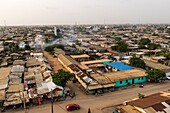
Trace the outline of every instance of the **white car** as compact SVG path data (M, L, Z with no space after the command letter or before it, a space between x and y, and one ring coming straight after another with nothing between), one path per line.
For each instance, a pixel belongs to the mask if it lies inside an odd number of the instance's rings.
M170 76L169 76L165 78L169 79L167 80L170 80Z

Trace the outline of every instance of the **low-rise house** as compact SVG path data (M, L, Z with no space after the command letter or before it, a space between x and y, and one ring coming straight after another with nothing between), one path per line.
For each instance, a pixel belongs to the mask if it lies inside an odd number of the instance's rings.
M113 71L119 71L130 70L134 68L121 62L112 62L110 63L104 63L106 64L110 66L111 66Z
M20 65L25 66L25 61L21 60L15 60L13 63L13 65Z
M24 68L25 70L24 66L18 65L16 65L12 67L11 72L12 73L24 73Z
M96 64L103 64L105 62L109 62L109 63L113 60L106 59L102 59L100 60L94 60L88 61L80 62L81 65L85 66L89 67L88 66Z
M90 56L86 54L83 54L79 55L70 55L71 58L75 59L75 60L80 62L89 60L89 58Z
M7 91L3 90L0 90L0 109L3 105L3 103L5 99L6 93L5 92Z
M169 113L170 111L170 90L166 90L168 91L164 91L150 95L140 99L136 99L128 102L126 104L129 106L131 106L138 111L140 111L140 113ZM129 113L133 113L131 112L126 112Z
M87 47L81 46L76 45L76 49L80 52L92 53L91 52L93 51L91 49Z
M43 56L43 52L40 50L38 51L32 51L30 54L31 56L36 57Z
M61 54L65 55L65 51L64 51L61 49L55 48L54 51L54 56L56 56L56 57L60 54Z
M94 45L90 45L89 48L96 52L106 52L107 50L107 49L100 46Z
M31 67L35 67L40 66L40 62L36 59L35 58L31 58L26 61L26 66L27 68Z
M8 83L9 79L8 77L10 73L11 68L9 67L5 68L0 68L0 90L6 89L8 87Z
M19 46L20 49L24 49L26 45L26 43L24 42L20 42L18 46Z
M37 94L40 95L45 95L49 98L51 98L51 96L55 97L62 96L63 96L63 88L60 86L56 85L51 81L47 82L42 82L41 84L37 85ZM51 94L52 91L52 95Z
M115 87L119 87L126 86L134 84L138 84L140 83L147 82L148 80L148 76L145 72L144 70L138 69L132 69L130 70L121 71L108 73L103 74L112 81L115 85Z
M166 75L166 77L169 77L170 75L170 67L168 66L166 66L162 64L154 62L148 60L144 60L145 63L148 68L154 69L158 69L164 71Z

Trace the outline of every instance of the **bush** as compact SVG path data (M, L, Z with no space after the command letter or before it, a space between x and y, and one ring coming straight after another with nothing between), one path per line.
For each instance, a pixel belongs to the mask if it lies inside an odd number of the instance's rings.
M138 98L144 98L146 96L140 93L138 93Z

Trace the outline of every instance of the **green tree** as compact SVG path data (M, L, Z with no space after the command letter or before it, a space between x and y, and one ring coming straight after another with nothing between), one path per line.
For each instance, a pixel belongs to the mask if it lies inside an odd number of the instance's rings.
M170 59L170 53L168 52L169 53L165 53L164 56L165 57L168 59Z
M162 71L157 69L152 69L154 70L147 70L146 73L147 73L150 80L152 83L152 81L157 82L162 79L164 79L166 75L165 72Z
M60 70L56 73L52 75L53 81L55 84L59 85L64 87L68 81L72 79L73 78L73 74L69 72L66 72L66 71L62 69Z
M159 44L151 43L150 42L147 46L148 49L152 50L157 49L161 47Z
M145 69L146 65L144 61L139 58L135 57L132 57L130 60L130 65L136 67Z
M138 93L138 98L142 98L141 99L145 97L145 95L140 93Z
M61 44L53 44L55 45L50 45L45 47L45 51L49 52L53 52L54 50L54 48L59 48L64 50L64 46Z
M121 40L121 38L119 37L115 37L115 41L120 42Z
M144 54L147 56L151 56L155 54L154 52L149 51Z
M126 52L128 49L128 45L124 42L118 42L118 48L117 48L119 52Z
M116 50L117 52L117 46L111 46L112 51L113 50Z
M117 45L116 46L112 46L111 49L114 50L118 51L119 52L127 52L128 50L128 46L125 42L121 41L122 42L117 42Z
M139 45L146 45L150 43L151 42L150 39L146 38L141 38L139 41Z
M64 45L60 44L56 44L52 46L55 48L59 48L63 50L64 50Z
M25 45L25 50L30 50L31 49L29 45L27 45L29 44Z
M50 52L51 52L55 49L54 48L53 46L47 46L46 48L45 46L45 51Z

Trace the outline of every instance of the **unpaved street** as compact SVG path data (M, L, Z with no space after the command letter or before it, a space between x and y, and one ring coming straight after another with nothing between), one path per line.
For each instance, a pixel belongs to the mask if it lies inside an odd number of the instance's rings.
M108 108L107 107L122 103L122 102L130 99L137 98L138 93L141 93L147 95L155 93L160 91L169 89L170 83L170 81L165 82L167 83L161 83L145 85L145 87L143 88L136 87L112 92L106 93L101 96L91 96L93 95L82 96L82 99L78 94L75 98L60 102L55 102L54 105L54 113L67 113L65 106L70 103L76 103L80 105L81 107L81 109L77 111L71 111L74 113L86 113L88 112L88 108L90 108L92 113L111 113L113 112L113 108L112 107ZM29 113L51 113L51 104L45 104L47 105L42 105L35 107L29 109ZM20 111L13 111L13 113L24 113L24 111Z
M49 63L53 69L54 72L56 72L61 69L65 69L64 68L58 60L59 59L55 58L47 52L45 51L44 50L44 55L47 59Z

